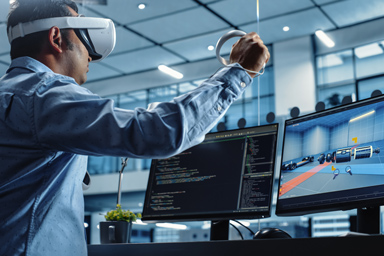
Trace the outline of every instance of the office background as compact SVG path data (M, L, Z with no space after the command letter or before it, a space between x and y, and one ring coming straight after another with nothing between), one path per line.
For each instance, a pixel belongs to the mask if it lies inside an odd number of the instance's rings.
M284 123L293 108L298 107L301 115L315 111L316 104L322 100L327 108L340 105L345 97L349 97L354 101L370 97L373 90L384 90L384 0L260 0L260 20L257 24L256 0L79 0L79 12L87 16L111 18L116 24L117 42L114 52L102 62L91 64L87 82L84 86L100 96L113 99L118 107L124 108L147 107L150 102L167 101L196 87L222 66L215 57L215 45L220 36L231 30L258 31L271 53L271 59L266 68L264 75L254 81L244 94L230 109L220 122L221 128L234 129L238 127L238 121L244 117L247 127L268 123L266 118L269 113L275 114L275 122ZM121 158L109 157L90 157L88 170L92 177L91 189L85 191L86 223L90 243L99 243L97 224L103 218L102 213L115 207L118 178L117 173L121 167ZM350 229L350 218L354 218L355 211L326 213L306 216L284 218L273 216L260 222L245 220L246 224L255 231L261 226L279 227L295 237L338 235ZM182 230L156 227L156 225L134 225L133 242L164 241L201 241L209 239L209 222L185 222ZM130 159L124 175L122 202L123 207L139 212L142 208L151 159ZM0 30L0 73L5 73L10 62L8 41L6 35L6 19L10 1L4 0L0 4ZM184 74L183 79L176 79L161 72L156 68L161 64L167 65ZM326 47L314 34L319 29L325 31L336 44L331 48ZM221 52L223 56L228 55L235 38L224 45ZM281 154L277 153L276 174L278 174ZM231 229L231 239L238 239L237 231ZM250 238L248 232L242 228L243 236ZM277 152L281 151L281 135Z

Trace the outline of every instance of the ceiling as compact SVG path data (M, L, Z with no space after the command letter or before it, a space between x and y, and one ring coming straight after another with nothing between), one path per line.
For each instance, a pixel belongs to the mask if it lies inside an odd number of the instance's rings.
M259 24L257 24L256 0L104 0L107 5L97 4L92 4L93 0L78 0L79 6L79 12L87 16L110 18L115 22L117 34L117 41L115 49L110 56L100 63L91 63L87 84L115 77L129 76L142 72L156 70L158 65L163 64L170 66L200 61L215 57L215 51L208 51L208 45L215 45L219 37L228 31L235 29L258 32L266 44L312 34L319 29L327 31L365 22L384 17L384 0L259 0ZM0 35L0 73L4 73L10 61L9 54L9 46L5 31L6 25L6 18L9 7L8 1L3 0L0 4L0 30L4 31ZM222 55L228 54L233 41L224 45L222 49ZM146 8L141 10L137 7L141 3L146 4ZM289 26L290 30L286 32L282 31L284 26Z

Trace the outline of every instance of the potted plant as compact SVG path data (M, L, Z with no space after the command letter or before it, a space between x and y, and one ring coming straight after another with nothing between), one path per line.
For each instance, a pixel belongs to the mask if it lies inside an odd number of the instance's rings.
M136 214L129 210L123 210L118 203L116 209L108 212L105 216L106 221L100 223L100 240L102 244L109 243L129 243L130 241L132 229L132 222L136 222L137 218L141 218L141 213Z

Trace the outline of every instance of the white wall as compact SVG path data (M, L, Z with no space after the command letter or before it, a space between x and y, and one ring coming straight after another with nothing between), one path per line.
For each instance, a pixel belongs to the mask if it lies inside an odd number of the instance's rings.
M284 147L283 158L284 156L283 161L286 162L286 161L295 159L303 156L303 140L302 133L288 132L287 131L286 138Z
M304 133L303 142L304 147L303 152L303 156L315 155L321 153L322 153L327 150L328 150L329 140L330 133L328 128L320 126L315 126L309 130Z
M345 123L341 123L331 129L330 136L330 148L326 149L328 150L332 150L345 147L348 145L348 122L343 122Z
M290 111L293 107L299 107L301 114L315 111L316 99L316 93L314 63L314 56L312 42L310 35L303 37L287 41L275 43L273 46L273 57L275 81L275 111L277 116L282 115L289 115Z

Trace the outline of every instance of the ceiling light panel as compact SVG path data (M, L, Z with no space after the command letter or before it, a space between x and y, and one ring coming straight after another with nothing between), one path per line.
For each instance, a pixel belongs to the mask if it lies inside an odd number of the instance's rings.
M192 1L188 0L162 0L150 1L150 5L146 7L144 12L136 7L144 1L142 0L109 0L107 6L90 6L90 8L111 18L115 20L121 24L129 24L135 22L151 19L155 17L163 16L172 13L198 6L198 4Z
M323 31L321 30L317 30L315 33L315 34L319 40L328 47L331 48L335 46L335 44L333 40Z
M185 11L138 23L128 26L133 30L137 31L145 36L152 38L155 42L162 43L177 40L182 38L195 36L204 33L208 33L212 31L216 31L227 27L229 25L202 7L195 8Z
M355 24L380 17L384 15L384 0L371 0L367 1L355 0L350 0L348 1L339 1L331 4L325 5L322 8L336 24L340 27L342 27Z
M146 4L142 3L138 5L138 7L141 11L142 10L146 8Z
M184 62L184 60L165 50L160 47L156 46L151 48L139 50L132 52L124 54L120 54L112 56L106 58L103 62L125 73L134 73L146 70L153 69L157 68L158 65L163 64L171 66L172 65L182 63Z
M183 74L176 70L169 67L165 65L160 65L159 64L158 69L164 73L173 77L177 79L179 79L183 78Z

